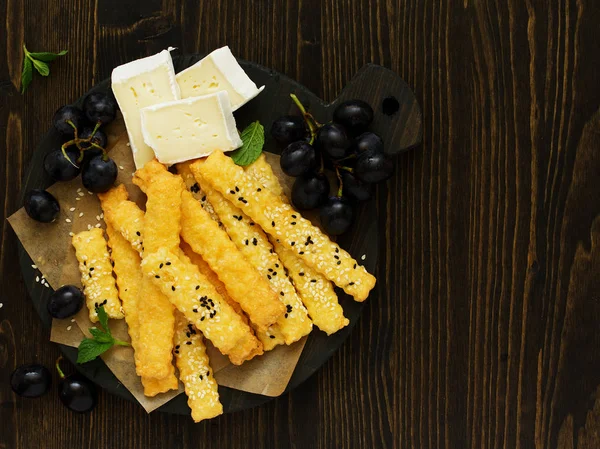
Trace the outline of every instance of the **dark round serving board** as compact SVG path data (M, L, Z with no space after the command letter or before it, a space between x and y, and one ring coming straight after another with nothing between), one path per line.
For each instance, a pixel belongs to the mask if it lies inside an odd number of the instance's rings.
M281 115L298 113L288 94L295 93L315 117L322 122L330 120L334 107L342 101L355 98L365 100L374 107L375 115L371 130L382 136L387 152L394 154L415 147L421 141L421 111L412 91L400 77L393 72L380 66L369 64L362 68L350 82L335 101L329 104L325 103L304 87L284 75L251 62L240 61L241 65L258 86L265 85L265 90L256 98L235 113L238 128L242 129L252 121L258 120L265 126L266 136L265 151L279 153L268 132L273 121ZM340 346L348 336L359 317L364 303L357 303L338 289L340 301L350 322L348 326L330 337L316 328L310 335L288 386L288 391L296 387L319 369ZM372 273L376 272L378 252L377 213L375 200L362 205L352 229L338 240L341 246L347 250ZM22 199L25 192L33 188L46 188L52 183L43 170L43 156L60 144L60 136L52 129L42 139L30 163L22 188ZM36 271L31 267L32 261L21 246L19 258L28 291L45 326L51 327L51 319L46 310L46 303L51 291L35 281ZM105 390L130 400L135 400L128 390L122 387L101 359L76 367ZM256 406L272 398L220 387L219 392L226 413ZM165 412L190 414L185 395L180 395L158 409ZM174 56L175 70L180 71L201 59L201 55ZM61 345L61 349L67 358L75 363L77 349ZM106 79L92 90L110 91L110 80ZM83 97L74 104L81 105ZM377 300L371 295L368 301Z

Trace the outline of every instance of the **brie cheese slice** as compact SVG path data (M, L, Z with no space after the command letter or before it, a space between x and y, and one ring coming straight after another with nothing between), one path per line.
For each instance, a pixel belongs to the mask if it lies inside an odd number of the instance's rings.
M168 50L164 50L158 54L131 62L117 67L113 70L111 79L112 83L112 88L125 122L134 158L135 164L138 169L143 167L146 163L154 158L154 152L145 142L142 134L140 110L145 107L180 99L180 91L175 76L172 60Z
M227 91L221 91L213 94L174 101L147 107L141 110L142 131L145 143L154 150L154 154L161 163L169 165L206 156L216 150L227 152L240 147L242 142L237 130L235 120Z
M181 98L186 98L209 94L224 90L228 92L232 110L236 110L258 95L265 87L258 88L254 82L248 77L227 46L215 50L197 63L177 74L176 79L181 91Z

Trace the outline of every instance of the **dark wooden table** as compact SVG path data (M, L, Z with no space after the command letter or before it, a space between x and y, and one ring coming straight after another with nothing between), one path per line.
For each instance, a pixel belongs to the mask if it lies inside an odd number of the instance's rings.
M237 0L0 0L0 193L1 242L0 269L0 449L151 448L600 448L600 60L599 43L600 3L596 0L433 0L256 2ZM50 366L59 353L35 314L17 265L17 240L4 219L20 206L18 199L27 164L55 109L81 95L119 64L175 45L185 53L205 52L227 43L237 55L290 75L325 99L332 99L363 64L373 61L396 70L414 89L423 109L424 145L398 159L396 176L379 193L381 234L386 236L375 293L352 336L322 370L295 391L260 407L195 425L187 417L145 413L139 406L102 393L98 409L85 417L69 413L53 392L40 400L21 400L11 393L8 376L19 363L38 361ZM69 49L69 56L53 63L50 78L36 77L25 96L18 93L23 41L32 51Z

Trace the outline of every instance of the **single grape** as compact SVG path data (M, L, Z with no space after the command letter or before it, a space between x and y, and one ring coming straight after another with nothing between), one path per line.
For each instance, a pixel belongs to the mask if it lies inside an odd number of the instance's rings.
M297 177L308 173L315 170L318 164L316 152L312 146L305 142L301 141L297 141L290 144L284 149L281 155L280 164L283 172L290 176Z
M357 201L365 201L371 198L373 189L371 184L364 183L357 179L353 174L346 170L341 170L341 176L343 184L343 193L349 197L354 199Z
M376 183L384 181L388 179L392 176L394 169L394 162L389 156L382 153L373 153L367 152L358 157L354 171L354 173L358 179L366 183Z
M106 147L108 140L106 135L103 130L97 129L92 138L93 127L85 127L78 136L82 139L87 139L91 137L91 142L103 148L107 148ZM91 144L87 142L83 142L79 145L83 148L86 149L91 147Z
M83 166L82 173L82 182L85 188L95 193L102 193L108 191L113 185L117 177L117 165L113 160L109 158L105 161L102 155L92 157L88 163Z
M333 121L342 125L350 132L354 135L364 132L373 120L374 112L371 106L367 103L361 100L356 99L346 101L337 106L333 114Z
M69 181L77 177L81 171L81 166L76 162L80 154L78 149L74 146L69 146L65 151L70 160L70 161L65 158L61 148L55 149L47 154L44 159L44 169L55 181Z
M315 148L320 151L322 151L327 155L333 159L340 159L346 156L350 147L350 141L344 128L344 127L336 123L329 123L322 126L318 131L315 142Z
M53 195L43 190L37 189L33 189L25 194L24 206L26 213L34 220L45 223L49 223L55 220L59 214L60 208L58 201Z
M55 128L59 133L70 139L74 137L74 128L67 122L71 122L76 127L78 131L82 130L84 126L86 126L88 122L85 115L82 110L74 106L67 105L60 108L54 113L52 121Z
M291 197L293 205L300 210L307 210L316 208L325 202L329 193L329 182L326 176L320 172L316 174L306 175L297 178L293 185Z
M59 398L64 405L72 411L79 413L85 413L90 411L96 407L98 398L96 386L84 376L76 372L70 375L65 376L60 367L61 356L56 363L56 368L60 378L58 387L59 393Z
M49 313L53 318L62 319L70 317L74 315L81 310L85 300L84 295L80 289L72 285L66 285L61 287L51 295L47 304L47 308Z
M383 141L380 136L372 132L365 132L359 136L355 138L355 139L352 145L352 151L358 155L360 155L366 152L377 153L384 153L384 146Z
M17 395L28 398L36 398L42 396L50 389L51 383L51 375L49 370L41 364L29 364L17 367L11 375L10 381L12 389Z
M95 92L88 95L84 100L83 109L88 119L94 124L100 122L103 126L113 121L116 116L117 109L117 105L114 99L108 94L100 92Z
M271 128L271 136L279 143L287 146L293 142L305 139L309 133L304 119L300 116L284 115L274 121Z
M321 224L326 233L330 235L340 235L346 232L353 222L354 212L352 204L346 197L330 197L324 205L320 209L320 216Z

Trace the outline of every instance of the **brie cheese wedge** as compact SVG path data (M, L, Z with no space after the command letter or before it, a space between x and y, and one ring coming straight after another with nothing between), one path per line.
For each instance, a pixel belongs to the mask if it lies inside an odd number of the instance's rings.
M180 91L175 76L172 60L168 50L164 50L158 54L131 62L117 67L113 70L111 79L112 83L112 88L125 122L134 158L135 165L138 169L143 167L146 163L154 158L154 152L144 141L142 133L140 110L145 107L180 99Z
M236 110L258 95L265 87L258 88L254 82L248 77L231 52L227 45L214 51L192 66L177 74L176 79L181 92L181 98L186 98L214 93L224 90L228 92L232 110Z
M227 152L240 147L242 142L237 130L229 97L227 91L221 91L213 94L185 99L151 106L141 109L141 116L142 131L145 143L154 150L154 154L161 163L169 165L206 156L216 150Z

